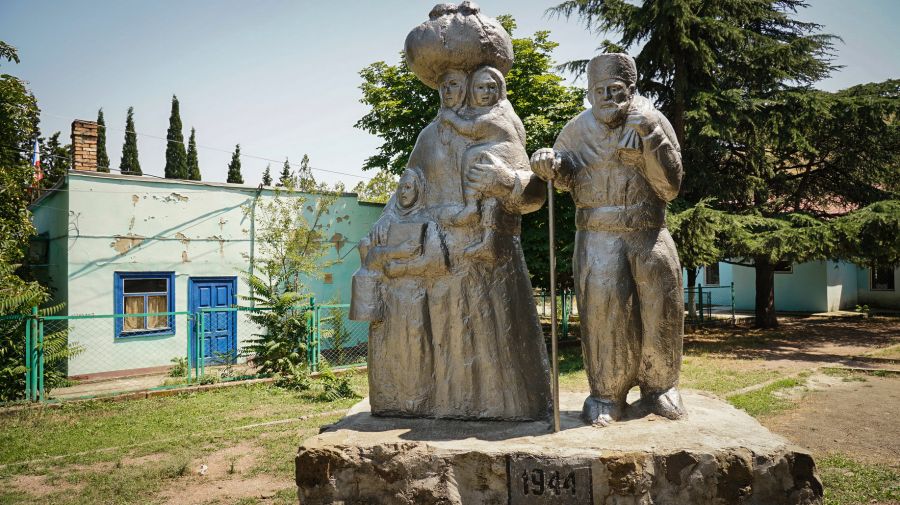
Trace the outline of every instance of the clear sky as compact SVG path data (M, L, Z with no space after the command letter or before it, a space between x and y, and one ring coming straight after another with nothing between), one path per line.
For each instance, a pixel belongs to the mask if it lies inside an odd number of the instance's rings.
M312 1L112 0L97 1L0 0L0 39L17 47L22 64L4 64L0 70L27 80L42 109L42 132L47 135L59 129L67 139L73 118L95 120L98 108L103 107L108 127L108 149L113 167L118 167L127 107L134 106L139 145L141 163L144 173L163 175L165 142L154 137L166 137L171 95L178 95L186 140L191 126L196 127L203 180L224 181L231 150L240 142L243 153L295 163L307 152L313 167L356 175L361 177L314 172L321 181L343 181L350 189L362 178L373 176L360 170L364 159L375 152L380 140L352 126L367 110L359 102L360 68L379 60L396 63L408 30L425 20L435 1ZM831 91L855 84L900 77L900 36L895 24L900 15L900 0L809 0L812 5L797 17L823 24L827 32L841 36L836 61L845 67L818 86ZM589 33L575 20L548 19L543 13L555 0L486 0L479 3L487 15L511 14L518 20L517 37L545 28L560 45L555 55L558 62L592 56L601 38ZM242 160L244 179L251 184L258 183L267 161L246 157ZM281 163L273 163L272 172L278 174Z

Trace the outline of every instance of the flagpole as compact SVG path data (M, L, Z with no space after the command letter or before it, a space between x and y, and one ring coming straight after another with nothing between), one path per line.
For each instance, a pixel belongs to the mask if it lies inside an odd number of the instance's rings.
M552 178L547 182L548 194L548 215L550 287L551 307L551 343L552 377L553 415L553 432L557 434L560 430L559 372L558 363L557 311L556 286L555 228L554 203L554 190Z

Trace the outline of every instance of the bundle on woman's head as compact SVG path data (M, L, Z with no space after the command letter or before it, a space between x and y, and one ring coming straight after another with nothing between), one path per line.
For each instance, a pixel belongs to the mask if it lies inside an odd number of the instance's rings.
M485 65L489 65L497 69L504 75L511 69L513 61L513 53L511 39L509 35L496 19L484 16L476 4L466 1L457 5L444 3L436 5L429 14L429 20L414 28L406 38L405 53L409 68L423 83L434 89L438 89L440 76L450 69L458 69L468 72Z

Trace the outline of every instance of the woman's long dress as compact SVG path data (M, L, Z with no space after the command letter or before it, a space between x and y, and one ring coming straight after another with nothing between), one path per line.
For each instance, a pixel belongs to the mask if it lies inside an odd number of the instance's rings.
M510 196L499 196L503 207L496 232L494 261L473 260L462 255L464 248L482 239L482 226L449 226L442 217L456 213L463 203L461 158L470 141L433 122L421 132L408 164L423 171L425 182L425 210L440 225L440 232L449 257L449 272L427 274L421 277L383 280L384 321L371 324L369 350L370 400L373 414L466 419L546 419L551 405L549 362L519 237L521 213L534 211L544 203L543 183L532 177L523 145L511 158L507 152L503 159L513 159L515 166L506 169L516 182ZM398 220L394 198L388 204L381 219L391 222Z

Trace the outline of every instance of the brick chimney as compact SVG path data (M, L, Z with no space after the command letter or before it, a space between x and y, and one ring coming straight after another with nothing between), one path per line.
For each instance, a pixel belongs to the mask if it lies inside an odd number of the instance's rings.
M71 137L73 157L73 163L72 167L74 170L97 171L97 154L98 132L98 123L92 121L78 120L72 121L72 130Z

